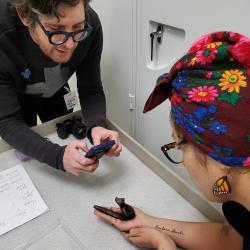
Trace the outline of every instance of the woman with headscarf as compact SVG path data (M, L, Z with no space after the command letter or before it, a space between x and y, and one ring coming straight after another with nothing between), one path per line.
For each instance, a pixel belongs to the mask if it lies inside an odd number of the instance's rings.
M232 32L217 32L204 36L196 42L182 58L175 63L169 73L161 76L154 90L148 99L144 108L144 112L151 110L168 98L171 103L171 112L170 117L172 126L174 143L166 144L162 149L167 158L174 163L181 163L170 157L168 153L172 148L179 148L183 153L182 163L186 168L191 178L198 188L210 201L223 203L222 209L226 219L224 224L209 222L185 222L159 218L147 215L135 207L136 216L133 220L124 222L99 212L95 211L96 215L117 227L128 240L138 246L164 250L176 249L176 245L186 249L198 250L217 249L233 250L244 249L250 249L250 131L250 39L240 34Z

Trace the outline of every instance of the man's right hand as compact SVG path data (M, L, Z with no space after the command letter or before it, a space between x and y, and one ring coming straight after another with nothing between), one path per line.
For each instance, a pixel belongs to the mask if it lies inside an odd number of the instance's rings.
M70 142L65 149L65 151L63 157L63 162L64 170L78 177L81 173L85 172L90 173L94 172L97 168L99 164L99 161L95 159L92 159L84 157L79 151L80 150L87 152L89 149L85 143L81 141L76 141L76 140Z

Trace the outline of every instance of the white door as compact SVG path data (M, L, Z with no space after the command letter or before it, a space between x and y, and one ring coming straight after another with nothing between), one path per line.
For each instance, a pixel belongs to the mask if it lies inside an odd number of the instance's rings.
M250 2L246 0L233 1L217 0L204 1L192 0L186 1L178 0L174 1L170 0L138 0L138 25L137 27L139 36L137 49L138 65L136 92L136 122L135 139L138 141L150 151L169 166L176 172L188 180L185 170L177 166L173 166L163 155L160 150L160 146L172 141L168 114L169 109L168 100L152 111L146 114L142 114L144 104L154 87L157 77L164 72L168 71L175 60L180 57L193 41L206 33L223 30L234 31L250 36L250 30L249 26L250 20L249 14ZM163 39L161 44L155 45L155 49L152 63L151 58L151 52L150 33L156 29L157 23L164 24L165 28Z
M135 10L135 1L131 0L111 0L107 1L99 0L94 0L90 4L98 14L102 23L104 36L104 44L101 67L102 73L102 79L106 96L107 104L108 118L119 126L131 135L133 135L134 127L134 107L135 83L134 85L136 70L136 60L134 51L136 39L134 30L136 26L134 22Z

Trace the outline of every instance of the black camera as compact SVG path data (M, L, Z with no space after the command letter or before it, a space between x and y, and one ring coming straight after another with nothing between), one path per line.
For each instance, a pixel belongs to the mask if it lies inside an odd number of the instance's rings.
M73 117L62 122L56 124L57 129L57 133L59 137L59 138L64 139L68 138L69 134L71 134L71 133L78 139L82 139L86 137L86 126L85 124L81 122L81 117L79 116L73 116Z

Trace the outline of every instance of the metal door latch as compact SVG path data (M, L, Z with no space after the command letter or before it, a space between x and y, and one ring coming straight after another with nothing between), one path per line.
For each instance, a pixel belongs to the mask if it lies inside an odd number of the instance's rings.
M154 49L154 40L156 39L159 44L161 44L163 39L163 30L164 28L162 24L158 24L157 29L155 32L150 33L151 43L151 61L153 61Z

